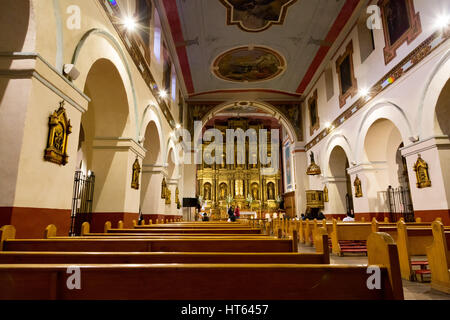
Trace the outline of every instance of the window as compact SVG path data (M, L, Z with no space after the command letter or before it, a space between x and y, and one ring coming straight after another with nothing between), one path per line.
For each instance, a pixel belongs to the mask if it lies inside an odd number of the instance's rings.
M172 65L172 69L171 92L172 100L175 101L176 101L177 87L177 80L175 71L173 66Z
M385 62L386 65L396 57L396 50L406 41L408 45L422 32L419 13L416 14L414 7L413 0L380 0L378 4L381 10L386 47L384 48Z
M346 51L337 59L336 64L336 70L338 74L338 78L340 89L340 95L339 97L340 107L344 106L349 96L353 97L357 92L357 81L354 75L353 54L353 45L351 40L347 46Z
M161 34L161 27L159 17L157 11L158 10L154 10L154 31L153 48L154 54L158 62L162 61L161 60L161 39L162 41Z
M308 105L310 120L310 136L314 135L314 131L319 129L320 125L318 113L318 107L317 103L318 95L317 89L316 89L313 94L308 101Z
M361 63L363 63L370 55L375 49L374 33L373 29L368 28L366 24L368 17L368 16L363 15L361 20L358 24L358 39L360 50Z
M328 101L333 97L334 93L334 89L333 72L331 67L330 67L325 70L326 94L327 94L327 101Z

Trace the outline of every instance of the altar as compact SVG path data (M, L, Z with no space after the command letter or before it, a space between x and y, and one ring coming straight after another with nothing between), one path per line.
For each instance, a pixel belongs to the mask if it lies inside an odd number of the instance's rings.
M240 218L245 219L251 219L251 217L254 219L258 219L257 212L253 211L240 211Z

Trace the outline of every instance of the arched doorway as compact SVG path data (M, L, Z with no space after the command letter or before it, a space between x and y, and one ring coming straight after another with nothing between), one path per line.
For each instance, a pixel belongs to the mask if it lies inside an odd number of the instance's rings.
M121 137L128 136L129 118L129 110L127 94L119 72L113 63L106 59L99 59L92 66L88 74L85 85L84 92L91 100L88 107L88 111L82 115L81 122L77 167L85 176L95 175L95 184L92 203L92 215L87 214L82 219L90 222L93 231L101 231L105 221L117 222L122 219L127 224L132 223L125 215L134 211L127 202L127 194L130 188L128 181L131 171L129 164L134 162L138 155L130 153L130 146L133 142Z
M401 133L393 122L385 118L381 118L372 123L367 132L364 142L364 155L365 163L369 163L369 168L363 171L365 186L362 186L363 190L363 197L368 201L369 219L375 216L380 220L387 216L391 221L396 221L402 217L409 221L414 220L414 214L412 204L406 160L401 153L404 143Z
M147 152L143 161L142 184L140 202L140 206L144 221L148 222L151 218L152 222L160 212L161 200L162 202L160 188L163 179L162 172L163 167L162 162L162 155L160 141L160 135L156 124L154 121L150 121L145 131L144 138L144 147Z
M327 205L327 213L329 214L342 216L353 211L353 201L350 176L347 171L349 167L349 161L345 152L341 146L337 145L332 149L329 160L329 172L328 185L329 201Z

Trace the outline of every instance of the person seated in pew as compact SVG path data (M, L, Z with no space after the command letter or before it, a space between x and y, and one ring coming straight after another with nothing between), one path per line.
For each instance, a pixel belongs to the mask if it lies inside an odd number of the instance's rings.
M204 211L202 221L204 222L208 222L209 220L208 214L205 212Z
M352 217L351 212L347 212L347 216L341 221L346 222L352 222L356 220L354 219L356 218Z
M320 212L318 216L317 220L325 220L326 219L323 213L324 212Z
M302 221L306 220L306 217L304 213L301 214L301 219Z

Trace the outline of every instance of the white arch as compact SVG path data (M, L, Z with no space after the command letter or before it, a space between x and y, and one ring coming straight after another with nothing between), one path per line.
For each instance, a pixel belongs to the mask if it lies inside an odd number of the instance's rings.
M297 141L297 137L296 132L294 128L288 119L274 106L268 103L260 101L250 101L249 105L257 108L266 112L271 115L281 123L287 130L290 141ZM226 109L230 107L237 106L239 102L242 102L242 100L237 100L235 101L229 101L221 104L215 107L206 114L202 119L202 127L211 119L217 114ZM195 141L199 141L197 140L201 137L195 136Z
M158 108L153 104L151 104L146 107L144 111L141 119L141 123L139 132L139 142L142 143L145 136L146 129L150 122L154 122L156 126L158 132L161 151L160 149L160 158L165 160L166 154L166 148L165 150L166 144L163 142L167 140L166 139L164 132L162 128L162 119Z
M360 125L357 132L357 136L355 148L355 159L358 164L363 162L364 149L364 145L367 133L372 124L379 119L385 119L390 120L399 131L402 137L403 142L405 146L410 144L409 138L413 136L412 127L404 111L398 106L391 102L388 101L384 102L380 102L372 107L366 112L361 120Z
M180 152L180 148L179 144L175 144L174 140L171 136L167 141L166 148L166 152L164 158L164 165L167 169L168 168L170 152L173 151L174 159L174 164L175 166L173 176L175 176L175 180L176 179L180 178L180 171L179 173L180 165L180 158L179 154ZM167 177L170 179L173 177Z
M450 48L441 58L432 71L426 83L416 114L416 125L417 135L423 140L436 135L442 134L442 132L436 132L436 114L435 109L440 95L443 89L450 77Z
M134 114L134 120L135 134L134 138L137 142L139 139L139 119L137 99L133 80L129 65L124 52L120 44L114 36L106 30L95 28L86 32L76 46L72 59L72 64L76 65L78 61L82 50L85 46L88 39L95 35L100 37L108 41L114 51L117 55L121 62L121 66L125 69L122 70L115 60L109 58L111 57L101 56L97 58L104 58L110 60L120 72L122 77L125 72L128 81L122 80L127 90L127 96L131 96L131 100L134 107L134 112L129 112L130 116ZM78 85L79 87L83 88L87 76L87 72L77 81L83 85ZM92 59L91 67L97 59ZM97 52L103 50L95 50Z
M321 163L321 168L324 168L326 171L323 173L328 177L330 173L329 165L331 154L335 147L339 146L343 149L345 153L350 164L354 161L354 157L352 149L347 137L341 134L334 134L328 141L326 146L325 153L323 153Z

